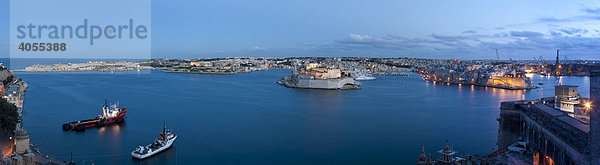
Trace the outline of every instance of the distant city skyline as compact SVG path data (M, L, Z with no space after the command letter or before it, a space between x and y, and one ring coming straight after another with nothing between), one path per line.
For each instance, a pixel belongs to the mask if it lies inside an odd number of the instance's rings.
M152 0L152 58L199 58L245 56L283 57L294 56L334 56L395 57L479 59L496 59L495 49L499 49L500 59L519 59L530 60L541 56L546 60L554 59L557 49L570 59L599 59L600 43L600 1L520 1L516 0L491 2L473 1L397 1L387 0L352 2L339 0L326 2L310 0L304 1L245 1L241 0L227 1L210 0L194 1L178 1ZM9 1L1 1L0 21L4 22L0 28L0 57L9 57Z

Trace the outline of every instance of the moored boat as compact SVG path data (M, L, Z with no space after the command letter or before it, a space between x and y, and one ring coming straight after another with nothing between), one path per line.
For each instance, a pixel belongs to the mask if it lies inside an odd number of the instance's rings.
M166 123L163 127L163 131L157 139L152 143L145 146L138 146L135 150L131 152L131 155L135 158L140 159L144 159L161 152L171 147L177 136L174 132L166 128Z
M66 131L71 130L82 131L86 129L87 128L96 127L100 127L108 125L114 123L118 123L123 121L126 113L127 112L127 108L120 108L118 104L113 104L109 106L108 106L106 102L105 103L102 108L103 109L103 113L102 115L98 115L96 118L84 120L70 122L62 125L62 129Z
M355 79L353 80L360 81L373 80L377 79L375 77L367 73L357 73L353 78Z

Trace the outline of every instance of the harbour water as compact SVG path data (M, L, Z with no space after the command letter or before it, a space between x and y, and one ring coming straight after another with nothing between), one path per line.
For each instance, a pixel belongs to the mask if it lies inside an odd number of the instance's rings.
M285 88L275 83L281 76L289 74L289 70L274 69L265 71L227 75L168 73L153 71L149 74L96 72L91 74L39 73L14 73L29 84L24 105L24 125L31 136L31 141L43 153L58 159L69 160L71 151L76 163L117 164L414 164L423 145L429 154L441 149L447 141L460 153L480 154L485 155L495 150L498 135L499 102L510 100L534 99L555 94L553 86L558 83L580 86L579 91L583 97L589 97L589 77L550 77L532 76L533 84L544 83L542 88L527 90L507 90L465 85L427 82L417 75L377 77L377 81L363 81L360 90L318 90ZM90 118L102 113L101 108L105 98L129 109L124 123L107 127L89 129L84 132L65 132L60 128L63 123ZM132 159L130 153L136 146L151 143L161 130L163 119L179 136L173 147L167 151L143 161Z

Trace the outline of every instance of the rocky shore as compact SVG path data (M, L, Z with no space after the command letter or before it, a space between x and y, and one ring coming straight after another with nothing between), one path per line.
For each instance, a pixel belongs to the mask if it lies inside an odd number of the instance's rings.
M94 71L101 71L105 72L118 71L123 71L140 70L153 69L153 67L147 66L141 66L138 62L116 61L91 61L86 63L70 63L64 64L42 65L35 65L27 67L23 70L16 70L14 71L31 72L73 72Z

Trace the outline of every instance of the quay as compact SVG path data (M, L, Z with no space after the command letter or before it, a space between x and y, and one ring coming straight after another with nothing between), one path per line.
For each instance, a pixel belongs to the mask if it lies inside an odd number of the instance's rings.
M513 146L516 144L522 144L526 152L530 154L533 160L533 164L583 164L596 165L600 164L600 119L599 106L593 105L594 103L600 106L600 69L596 68L590 71L590 98L577 100L579 98L567 97L570 99L561 99L565 94L563 89L577 89L573 86L556 86L556 97L542 98L535 100L510 101L501 103L501 111L499 120L498 148L504 148Z
M485 156L462 154L457 156L456 152L447 147L437 152L442 155L436 160L431 155L427 156L423 148L415 164L420 165L449 164L518 164L551 165L555 164L576 165L600 165L600 111L600 72L600 67L594 67L590 72L590 98L584 98L579 95L577 90L578 86L559 84L555 86L555 96L530 100L505 101L501 103L498 124L497 150Z
M445 83L454 84L467 85L471 85L485 87L489 87L501 89L514 90L525 90L538 88L540 87L534 86L507 86L499 85L485 84L477 83L461 82L457 82L439 81L425 79L426 81L435 82Z
M501 72L485 73L473 72L469 72L458 74L454 72L450 72L442 70L437 70L433 71L416 71L427 81L457 84L472 85L479 86L496 88L512 90L521 90L534 89L539 87L534 85L533 85L530 78L526 77L523 73L511 73L503 71Z
M30 136L27 131L23 127L23 105L26 91L29 85L19 78L14 77L13 73L4 66L0 66L0 78L2 78L0 89L0 94L7 103L13 104L16 109L17 115L16 124L13 129L3 130L5 132L0 135L0 144L2 144L2 155L0 158L0 165L23 165L46 164L68 164L64 161L59 161L42 154L41 152L30 143Z

